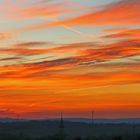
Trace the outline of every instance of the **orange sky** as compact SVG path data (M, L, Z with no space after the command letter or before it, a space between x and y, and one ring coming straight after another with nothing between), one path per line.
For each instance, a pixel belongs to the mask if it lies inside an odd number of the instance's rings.
M86 3L84 0L78 1L70 1L60 0L59 2L53 1L52 2L32 1L9 2L8 0L0 1L0 16L2 23L0 26L0 97L0 117L42 118L53 117L59 117L59 112L64 112L65 117L90 117L90 112L95 109L95 117L110 118L121 118L140 117L140 31L140 11L140 2L137 0L123 0L119 1L111 0L101 2L88 0Z

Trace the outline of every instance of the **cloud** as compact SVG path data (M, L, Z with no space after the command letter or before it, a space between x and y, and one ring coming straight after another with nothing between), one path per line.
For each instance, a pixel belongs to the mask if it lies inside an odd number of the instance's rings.
M0 117L3 118L12 117L10 118L15 117L17 116L16 112L13 111L8 109L0 109Z
M12 37L12 34L7 32L0 32L0 40L4 40L8 39Z
M18 43L13 45L13 47L17 47L16 48L20 47L24 47L28 48L32 47L36 47L40 46L38 47L46 45L50 45L52 43L46 42L24 42L22 43Z
M135 45L131 43L121 42L117 44L111 44L115 46L116 47L111 47L99 49L89 49L81 52L81 56L75 56L70 58L56 59L48 61L48 60L40 62L33 63L21 64L5 67L1 67L0 72L1 70L0 75L1 79L9 81L12 77L12 81L16 80L16 81L20 80L23 82L18 82L23 84L24 85L21 85L16 82L14 83L17 84L17 87L24 88L46 88L50 90L51 90L51 87L49 88L45 86L45 82L46 83L53 85L54 83L57 88L60 86L62 89L66 80L66 84L70 89L71 85L72 87L76 87L75 82L78 84L77 86L81 86L82 84L86 87L91 87L122 84L137 83L140 81L140 76L138 71L135 71L140 68L139 67L139 66L136 62L133 66L129 62L126 66L124 61L123 64L124 69L120 70L121 65L118 65L118 68L114 68L113 61L114 60L121 58L125 58L129 57L133 55L138 55L140 52L140 50L138 46L133 46ZM106 62L102 68L98 67L104 61L112 61L110 68L105 70L103 67L108 67L108 65ZM84 73L78 72L79 68L84 70L86 72ZM25 86L23 80L27 81L25 83L29 80L29 84L25 84ZM89 68L93 68L94 69L90 72L88 66L93 66ZM134 72L130 69L133 67L131 66L136 67ZM92 60L92 65L88 64L88 62L91 62ZM35 82L30 83L33 79L34 81ZM85 64L86 65L81 65L81 64ZM124 43L126 43L125 45L124 47ZM74 82L74 83L71 81L76 81ZM55 82L52 81L55 80ZM40 84L37 83L39 82ZM61 84L62 81L62 86ZM87 83L86 85L84 84Z
M139 16L140 18L139 8L140 10L140 2L137 0L132 1L130 0L122 0L122 1L114 3L107 5L104 6L100 8L101 10L95 12L95 11L85 14L81 16L69 19L63 21L48 23L41 24L29 27L28 27L24 30L33 30L47 28L52 27L65 25L70 26L80 25L87 26L92 25L90 26L98 25L96 26L113 25L139 25L140 23Z
M76 25L126 25L139 24L140 22L139 17L140 15L139 10L140 6L140 2L137 0L132 1L130 0L122 0L122 1L107 5L108 6L104 6L102 10L94 13L94 12L77 18L62 22L65 24L72 25L78 24Z
M0 49L0 52L10 54L14 54L20 56L29 56L33 55L48 54L50 53L51 54L55 53L56 55L61 54L61 55L64 54L64 53L73 55L78 54L78 53L80 50L84 50L88 48L91 48L96 44L88 42L84 43L77 43L62 45L64 44L60 45L62 44L56 44L48 42L24 42L22 43L18 43L14 44L11 46L7 48L4 48ZM50 47L51 45L52 47L52 48Z
M112 34L104 36L101 38L108 38L112 39L119 38L128 38L134 40L132 39L136 40L140 39L140 29L122 29L118 30L113 30L112 31L110 30L105 32L108 32Z
M120 58L122 57L126 57L135 55L139 55L140 51L139 45L140 45L139 39L138 41L137 39L133 40L129 39L131 40L126 39L126 40L115 42L117 43L103 44L96 44L91 42L79 43L75 43L67 45L59 45L56 47L50 48L46 48L46 46L50 44L48 44L44 42L32 42L20 43L16 44L11 47L4 49L0 49L0 52L11 54L14 54L20 56L29 56L33 55L50 54L55 54L55 58L57 59L57 57L61 59L61 57L63 58L67 58L72 57L70 58L75 58L81 62L92 60L95 61L102 61ZM132 31L134 30L130 31L130 34L134 32ZM44 46L44 48L42 48L40 47ZM62 55L63 53L63 57Z
M2 77L10 75L10 76L15 77L23 77L38 76L38 78L40 74L41 77L49 71L50 74L52 70L53 71L62 70L67 69L72 67L76 67L82 65L86 65L84 66L99 64L106 61L113 61L119 59L129 59L130 56L139 56L140 52L140 46L139 48L140 42L137 40L126 40L118 42L109 44L95 44L91 42L85 43L78 43L66 45L64 45L52 48L45 49L35 48L31 47L34 46L39 45L38 47L43 44L41 43L31 43L31 42L12 45L13 47L5 49L1 49L0 52L2 53L11 54L15 56L11 58L7 57L8 58L2 58L1 62L2 61L10 60L14 62L15 62L16 59L20 61L15 65L15 69L14 70L14 65L12 66L11 64L11 70L10 72L8 68L8 74L6 70L6 72L2 72L4 70L1 70L1 74L3 75ZM56 54L50 59L49 60L47 56L51 55L49 54ZM16 74L18 72L13 73L12 70L17 71L19 70L19 73L22 73L22 75ZM38 55L44 55L42 61ZM29 58L32 56L37 57L38 57L38 59ZM26 74L24 70L28 71L27 72ZM32 61L33 62L28 61L31 59ZM40 59L40 61L37 60ZM44 42L43 45L45 44ZM21 59L21 64L20 62Z
M140 52L140 44L139 40L132 40L127 39L121 41L115 42L108 44L96 44L92 42L79 43L67 44L59 44L56 48L55 44L52 48L45 47L54 43L42 42L25 42L17 43L12 45L8 48L4 48L0 49L0 53L11 54L13 57L2 58L1 62L2 61L6 61L11 60L9 61L15 62L17 59L19 62L15 64L12 63L8 65L4 65L0 67L0 77L1 81L0 86L2 89L6 89L18 88L32 89L37 88L44 89L46 88L52 91L52 86L55 85L57 90L57 88L62 90L66 86L67 91L70 88L74 89L82 86L86 88L91 87L103 86L112 85L127 84L138 83L140 80L139 72L136 70L140 68L137 64L137 61L130 60L132 56L135 57L139 56ZM41 61L33 60L31 63L28 58L33 59L34 56L36 59L40 55L44 55L45 59L39 60ZM113 68L117 61L123 63L124 69L120 70L121 65L119 64L117 68ZM55 57L48 59L49 54L55 54ZM135 62L133 67L135 67L135 71L131 70L132 66L130 63ZM137 30L126 31L132 33L137 31ZM27 61L26 60L20 62L21 58L22 60L26 57ZM107 69L108 64L111 64L109 69ZM104 68L98 65L104 64ZM126 67L127 61L129 63ZM80 72L82 68L83 72ZM29 82L28 84L25 82ZM49 89L48 84L50 87Z
M26 1L14 2L16 3L12 2L5 0L7 1L2 2L0 6L1 15L3 15L3 18L7 18L11 20L26 20L30 19L46 17L53 16L62 15L64 14L74 12L72 11L77 10L77 6L73 5L69 3L64 2L60 2L52 4L48 1L41 1L35 2L30 4L30 2L27 3ZM9 14L10 12L10 16ZM5 12L6 11L8 12Z
M0 86L2 90L15 90L15 89L19 90L30 89L47 90L51 93L56 92L62 93L68 91L78 91L83 89L87 89L106 86L119 85L125 85L138 84L140 81L140 73L138 72L132 71L128 72L124 71L116 72L107 72L87 74L80 74L82 75L74 74L64 74L60 72L61 73L54 73L50 74L49 71L43 72L38 75L36 74L38 73L33 70L27 71L25 71L29 69L24 69L20 70L16 70L16 71L7 73L5 77L1 77L1 79ZM126 70L128 71L131 70L130 68ZM38 71L39 73L39 68Z
M1 48L0 51L0 52L8 54L19 55L17 56L21 55L19 56L31 55L46 54L49 52L49 49L46 49L46 47L51 46L55 46L55 44L48 42L21 42L23 43L18 43L14 44L9 47L5 48Z
M22 58L20 57L6 57L8 58L4 58L0 59L0 61L4 61L17 60Z
M81 53L81 59L86 60L92 60L101 61L112 60L114 59L126 57L138 55L140 54L140 46L139 48L140 43L139 40L125 40L127 41L122 41L115 43L110 44L103 46L106 48L96 49L91 49L87 50L89 49L83 51L83 57Z

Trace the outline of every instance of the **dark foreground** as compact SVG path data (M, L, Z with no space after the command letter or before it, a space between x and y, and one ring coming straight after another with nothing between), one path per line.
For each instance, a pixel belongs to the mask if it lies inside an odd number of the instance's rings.
M64 127L60 128L60 123L57 121L31 121L27 122L22 122L4 123L0 123L0 140L140 140L140 124L93 124L70 122L65 122Z

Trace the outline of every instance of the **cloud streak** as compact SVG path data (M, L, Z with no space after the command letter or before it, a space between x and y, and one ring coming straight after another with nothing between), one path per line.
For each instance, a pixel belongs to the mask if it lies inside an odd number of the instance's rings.
M132 1L128 0L123 0L119 2L118 2L103 6L100 10L96 12L94 11L78 17L58 22L47 23L43 24L37 25L27 28L27 30L33 30L47 28L52 27L65 25L67 26L71 26L80 25L87 26L92 25L90 26L98 25L96 26L109 25L130 25L139 25L140 21L139 19L140 13L139 15L140 2L137 0Z

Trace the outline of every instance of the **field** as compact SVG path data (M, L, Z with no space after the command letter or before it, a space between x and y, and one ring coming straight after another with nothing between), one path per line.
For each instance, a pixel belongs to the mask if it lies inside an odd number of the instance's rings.
M0 140L27 140L29 139L34 140L41 140L62 139L66 139L70 140L72 139L76 140L85 139L94 140L98 139L105 140L131 140L139 140L140 138L140 124L93 124L89 123L71 122L65 122L64 124L64 128L60 128L60 122L58 121L30 121L24 122L8 122L0 123Z

